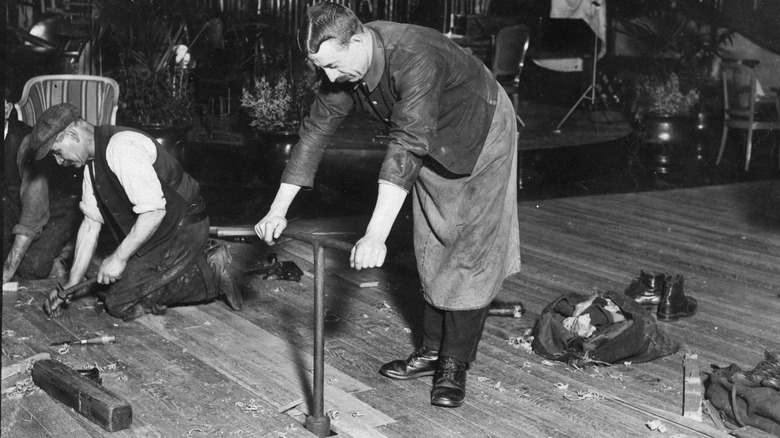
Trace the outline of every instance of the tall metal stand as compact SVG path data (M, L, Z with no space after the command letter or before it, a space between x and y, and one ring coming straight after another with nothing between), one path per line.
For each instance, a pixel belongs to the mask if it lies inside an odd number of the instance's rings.
M595 104L596 92L595 86L596 82L596 78L598 57L598 41L599 43L598 35L594 35L594 47L593 54L591 82L589 86L564 117L558 124L553 132L557 134L561 133L561 127L566 121L583 100L590 100L591 104Z
M330 418L324 412L324 336L325 314L324 306L325 294L324 290L325 270L325 249L330 248L350 252L354 244L327 237L322 237L299 231L286 229L281 235L305 242L312 245L314 256L314 324L313 373L313 406L305 424L306 429L321 438L329 436L330 432ZM258 236L252 226L239 226L237 227L210 227L209 234L218 237L237 237Z

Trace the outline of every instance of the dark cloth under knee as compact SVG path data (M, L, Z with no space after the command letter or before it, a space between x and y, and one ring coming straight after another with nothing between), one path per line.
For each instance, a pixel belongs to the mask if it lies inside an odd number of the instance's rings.
M488 315L489 306L479 309L459 311L442 310L435 307L426 302L423 313L423 345L434 350L438 350L440 356L446 356L470 363L476 359L477 348L482 336L485 322Z

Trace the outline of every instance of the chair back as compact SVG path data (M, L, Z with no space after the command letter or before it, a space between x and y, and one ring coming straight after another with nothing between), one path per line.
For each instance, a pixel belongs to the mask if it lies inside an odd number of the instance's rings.
M19 102L15 106L19 120L33 127L38 118L46 109L54 105L67 102L80 109L82 118L96 126L105 125L115 125L118 107L119 87L116 81L107 77L84 75L44 75L31 78L25 85Z
M514 77L519 75L524 64L525 57L529 47L530 37L530 31L527 25L514 25L501 29L496 36L494 47L494 54L492 64L492 72L500 82L514 79Z
M755 107L757 88L757 80L754 72L755 62L748 60L724 60L721 73L722 75L724 109L727 116L734 117L751 118L755 112Z

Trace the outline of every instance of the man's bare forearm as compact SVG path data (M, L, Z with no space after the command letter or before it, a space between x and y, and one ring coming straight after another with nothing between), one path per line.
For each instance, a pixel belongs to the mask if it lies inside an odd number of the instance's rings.
M31 237L20 234L16 235L11 249L3 266L3 283L10 281L12 279L25 256L33 240Z
M166 210L156 210L149 212L140 214L137 219L130 232L120 244L114 254L121 259L126 261L135 254L140 247L149 240L158 228L166 214Z
M86 273L97 246L98 239L102 224L85 217L80 226L77 237L74 259L67 286L70 286L79 283Z

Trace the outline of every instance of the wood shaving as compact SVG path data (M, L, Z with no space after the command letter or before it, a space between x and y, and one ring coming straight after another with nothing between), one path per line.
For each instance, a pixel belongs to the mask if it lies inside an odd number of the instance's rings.
M352 417L358 418L363 416L365 415L360 412L356 412L358 411L352 413Z
M340 415L338 411L336 410L328 410L326 414L330 419L334 420L338 419Z
M553 366L557 365L557 363L553 361L547 360L546 359L541 361L542 364L548 366Z
M62 355L66 355L70 353L70 348L69 344L65 344L58 349L58 354Z
M588 391L579 390L573 394L568 391L564 391L563 397L570 401L591 400L602 400L605 398L596 392L588 390Z
M488 377L480 376L476 379L480 382L484 382L492 380Z
M564 384L560 382L555 383L555 385L556 389L560 389L567 390L569 386L568 384Z
M13 330L4 330L2 333L2 337L14 337L15 335L15 331Z
M259 417L260 413L264 412L264 408L258 404L255 399L251 399L245 403L240 401L235 403L236 406L240 408L243 412L247 413L251 413L253 417Z
M500 381L493 386L493 389L499 391L499 392L503 392L507 390L502 386L502 382Z
M22 300L18 300L14 305L14 307L17 307L28 306L32 303L33 299L32 296L30 299L26 301Z
M522 348L527 351L530 351L532 348L532 344L534 337L528 333L527 333L517 337L509 337L507 340L508 344L516 348Z
M7 395L9 400L17 400L29 395L36 393L40 393L42 391L39 387L34 384L32 377L30 377L25 379L17 381L15 385L3 391L3 394Z

